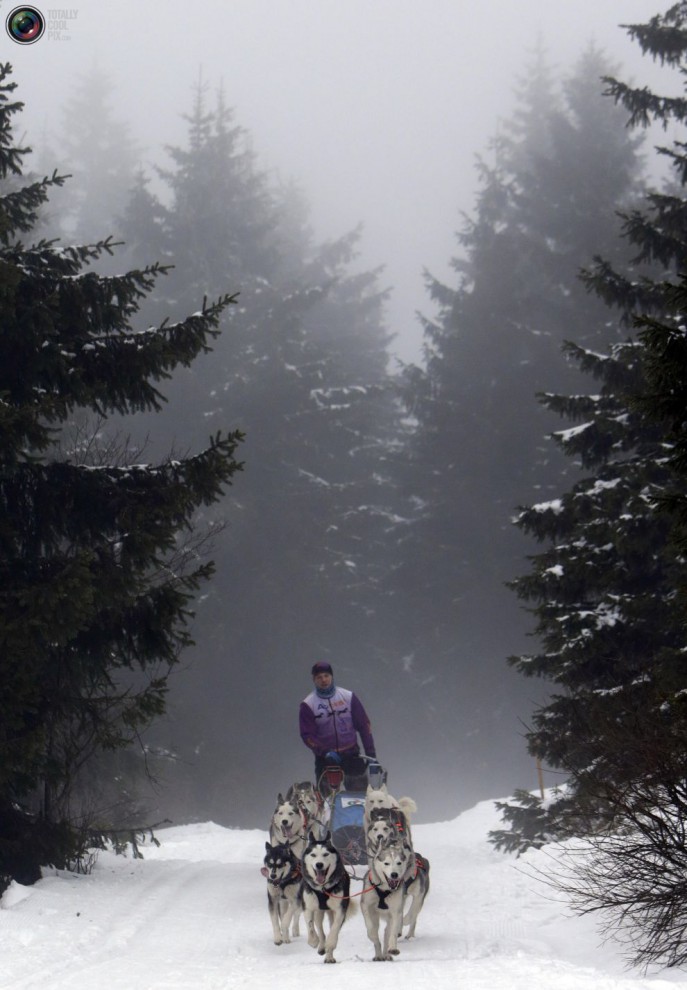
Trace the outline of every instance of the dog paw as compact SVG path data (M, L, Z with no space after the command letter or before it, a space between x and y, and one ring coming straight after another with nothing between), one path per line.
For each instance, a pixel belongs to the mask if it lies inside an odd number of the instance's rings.
M336 964L336 961L334 957L326 957L324 960L325 964Z
M279 940L275 939L274 942L274 944L278 946L282 944L282 940L281 939Z
M321 955L325 955L325 949L323 948L318 948L318 954Z
M400 950L396 948L397 949L393 949L389 950L389 954L392 955L398 955L400 954Z

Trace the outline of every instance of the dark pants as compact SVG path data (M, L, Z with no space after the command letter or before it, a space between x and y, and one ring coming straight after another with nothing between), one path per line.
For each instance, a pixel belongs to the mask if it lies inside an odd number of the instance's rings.
M357 753L346 754L342 752L340 766L323 756L315 756L315 768L316 786L324 798L337 789L341 781L341 772L343 772L343 781L344 789L358 792L366 790L368 781L367 774L367 765L364 759ZM332 774L332 780L328 779L327 768L340 771L337 775Z

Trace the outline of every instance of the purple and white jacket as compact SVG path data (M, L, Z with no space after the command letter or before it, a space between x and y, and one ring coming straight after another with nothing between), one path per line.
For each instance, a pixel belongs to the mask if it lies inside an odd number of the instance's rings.
M357 738L359 733L366 756L375 757L375 746L371 731L370 721L361 702L352 691L337 687L331 698L322 698L314 690L301 702L299 714L300 735L304 743L319 757L332 750L353 755L359 752Z

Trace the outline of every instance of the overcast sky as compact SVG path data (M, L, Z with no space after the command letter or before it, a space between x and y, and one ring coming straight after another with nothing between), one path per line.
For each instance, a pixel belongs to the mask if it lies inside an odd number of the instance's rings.
M385 283L395 288L388 312L390 328L400 335L396 351L405 360L418 358L421 333L415 310L431 311L422 282L423 267L447 279L461 212L472 210L475 187L474 161L511 107L513 86L538 38L542 39L553 64L567 69L592 39L643 84L650 68L618 24L644 21L670 6L657 0L313 0L116 0L76 0L72 8L41 1L36 5L48 22L48 33L32 46L20 46L1 31L0 58L13 63L31 139L60 130L62 99L71 92L75 78L95 61L112 75L116 110L147 150L149 160L160 159L159 146L184 140L182 116L190 107L191 91L200 70L211 85L222 83L239 122L251 132L262 165L301 185L311 206L313 226L318 239L331 239L364 222L363 261L366 266L386 265ZM0 2L3 21L17 2Z

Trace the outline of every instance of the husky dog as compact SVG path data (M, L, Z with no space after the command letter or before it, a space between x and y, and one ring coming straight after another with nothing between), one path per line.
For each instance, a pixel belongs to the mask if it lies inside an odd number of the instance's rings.
M281 844L273 845L266 841L266 852L261 873L267 880L268 908L273 930L274 944L290 943L289 929L292 919L294 923L294 934L298 934L298 916L302 907L302 877L300 865L290 846Z
M365 834L366 852L369 861L384 846L398 838L396 827L390 816L385 815L384 812L389 811L393 814L393 809L376 809L372 814Z
M403 926L409 926L405 938L410 939L414 937L417 919L429 890L430 885L429 872L430 868L429 861L424 857L414 852L413 857L413 868L410 875L406 879L404 885L405 897L412 897L412 904L407 908L402 921Z
M389 834L388 841L399 841L404 842L412 848L412 837L408 820L404 812L399 807L393 808L376 807L371 809L369 816L366 837L376 835L380 836L388 830ZM381 845L381 841L375 849L374 845L368 850L368 854L374 854Z
M350 909L349 887L350 879L339 853L331 841L331 834L328 830L323 838L317 838L311 829L302 860L303 889L302 898L308 932L308 944L325 956L324 963L336 963L334 956L340 930ZM329 929L325 938L324 927L325 913L329 920Z
M402 929L403 913L405 894L405 882L414 874L414 859L412 850L406 842L395 841L377 851L371 861L369 876L370 886L362 892L361 905L368 936L373 943L375 951L374 961L392 961L393 955L398 954L397 941ZM382 921L386 922L384 933L383 946L380 941L379 926Z
M306 834L302 812L294 799L285 799L280 792L277 798L277 804L270 823L269 833L270 841L274 844L288 845L297 859L301 858L305 845L305 838Z
M286 799L296 804L300 810L304 821L304 832L306 835L312 825L318 826L321 835L323 814L323 802L321 796L311 781L305 781L292 784L286 794Z
M404 797L397 799L390 795L385 782L378 788L374 788L369 785L366 792L365 807L365 816L364 818L365 828L369 825L370 818L372 810L378 808L395 808L401 810L407 819L412 813L417 812L417 807L415 802L412 798Z

